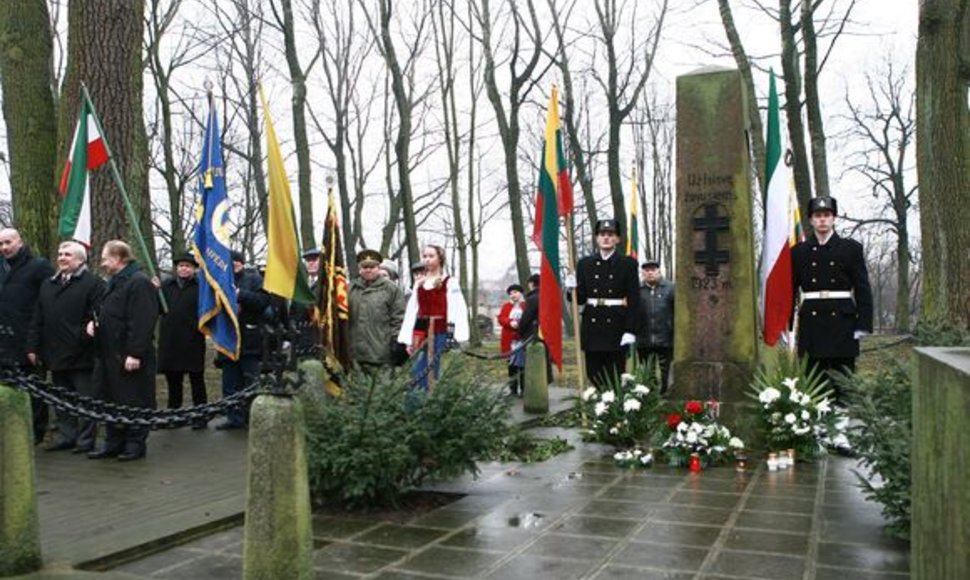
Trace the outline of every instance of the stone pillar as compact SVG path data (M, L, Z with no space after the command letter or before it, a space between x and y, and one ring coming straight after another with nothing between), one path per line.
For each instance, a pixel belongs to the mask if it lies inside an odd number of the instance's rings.
M549 412L549 396L546 372L546 356L544 346L538 342L533 342L526 347L526 364L524 374L524 411L528 413L544 414Z
M0 577L19 575L40 569L42 565L39 523L35 487L36 478L33 457L33 441L32 416L29 396L25 393L0 384Z
M932 580L948 578L970 578L970 482L970 384L970 348L917 348L918 374L912 393L912 468L911 574L915 580Z
M726 411L747 400L745 394L757 364L756 290L757 278L754 265L751 180L746 136L747 124L744 89L737 70L709 69L699 70L677 78L676 171L676 286L673 378L675 382L671 396L676 399L715 399L727 404Z
M249 435L247 503L245 521L244 560L243 575L246 580L268 580L280 578L308 580L312 577L312 529L303 413L298 401L290 397L262 395L255 399L251 409Z

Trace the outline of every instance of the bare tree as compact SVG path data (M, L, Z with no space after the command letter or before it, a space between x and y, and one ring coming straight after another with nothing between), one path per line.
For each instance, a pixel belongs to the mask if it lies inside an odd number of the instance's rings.
M525 221L522 210L523 197L518 168L518 148L520 132L520 110L534 87L541 79L547 69L537 70L542 53L543 36L533 0L525 0L525 15L516 0L506 0L501 3L507 8L493 17L490 0L470 0L478 29L484 62L484 76L486 92L493 108L505 159L508 198L516 260L516 267L520 283L525 283L530 274L525 233ZM500 90L497 78L497 71L500 61L497 55L502 41L501 35L496 39L496 24L499 19L505 20L512 29L511 36L507 40L509 53L505 59L508 64L509 84L506 90ZM508 97L508 110L505 105L503 94Z
M882 202L880 216L861 220L861 224L877 224L889 230L895 236L896 288L895 329L900 332L908 332L910 325L910 236L909 219L917 189L916 185L906 185L906 176L913 168L913 145L916 127L915 110L915 92L910 83L908 66L898 70L891 59L886 59L880 71L866 76L867 96L863 99L853 100L847 92L845 98L850 126L846 136L859 143L859 148L852 153L849 171L868 181L873 198Z
M668 277L673 277L673 177L674 128L673 104L662 101L653 90L641 93L640 104L633 113L633 120L635 156L635 166L638 176L638 195L643 231L642 238L647 256L661 260Z
M614 218L619 222L622 231L628 232L621 172L621 129L638 102L638 98L650 75L668 6L668 0L661 0L656 14L643 37L638 36L637 31L644 23L637 15L637 8L642 3L611 0L593 0L599 29L598 42L602 44L605 54L606 79L600 74L599 66L592 66L590 72L605 93L608 115L607 165ZM622 27L629 27L627 47L618 47L618 35Z
M300 230L303 248L316 247L316 235L314 231L311 179L310 147L307 131L306 109L307 93L306 78L320 56L320 51L315 51L305 69L301 64L297 48L296 29L292 0L279 0L279 9L275 0L269 3L276 25L282 33L284 41L284 52L292 88L291 108L293 119L294 140L298 166L298 194L300 202Z

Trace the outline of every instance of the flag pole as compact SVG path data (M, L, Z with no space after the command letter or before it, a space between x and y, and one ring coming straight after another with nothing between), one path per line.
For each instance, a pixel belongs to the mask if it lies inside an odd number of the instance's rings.
M102 126L95 106L91 99L86 84L80 83L82 96L92 112L92 116L103 141L114 180L122 195L122 198L130 224L146 266L152 278L157 279L157 274L153 259L149 254L145 241L140 229L138 218L131 203L113 155L105 132ZM159 290L158 295L163 313L168 311L168 306L163 293Z
M575 287L570 293L573 330L574 334L574 345L576 353L577 377L577 391L578 389L582 426L585 428L587 424L587 419L584 407L582 403L582 394L585 390L584 379L584 361L580 341L580 327L578 305ZM575 266L576 262L575 253L575 248L572 213L566 215L568 258L568 264L569 272L575 275Z

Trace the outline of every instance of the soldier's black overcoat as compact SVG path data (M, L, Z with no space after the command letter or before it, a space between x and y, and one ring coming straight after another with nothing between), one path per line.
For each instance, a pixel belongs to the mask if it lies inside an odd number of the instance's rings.
M577 300L579 305L585 305L581 321L581 342L583 350L596 352L617 351L622 350L620 344L623 333L635 334L637 329L638 295L639 282L637 261L616 251L608 258L604 260L598 252L581 259L577 265ZM627 302L622 306L603 306L587 304L588 299L621 299Z

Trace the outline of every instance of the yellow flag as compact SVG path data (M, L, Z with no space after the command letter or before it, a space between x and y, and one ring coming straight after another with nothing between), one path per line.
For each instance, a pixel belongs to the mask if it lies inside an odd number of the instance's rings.
M314 303L314 296L309 286L307 272L302 261L289 182L285 173L284 165L278 141L261 85L259 91L264 113L264 117L268 156L267 168L268 184L268 253L263 287L268 292L298 302L309 304Z

